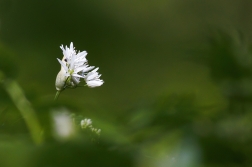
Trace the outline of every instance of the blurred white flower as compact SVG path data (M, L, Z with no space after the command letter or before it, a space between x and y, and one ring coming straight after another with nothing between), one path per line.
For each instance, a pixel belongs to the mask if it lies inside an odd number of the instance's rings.
M92 125L92 120L90 119L84 118L86 119L81 120L80 125L81 123L81 128L84 129L88 129L97 134L98 135L100 135L101 129L94 128Z
M100 135L101 131L101 129L92 128L92 130L91 128L92 132L94 132L98 135Z
M55 111L52 113L54 128L54 133L53 133L55 137L61 140L68 139L74 135L76 131L75 128L75 126L68 111L65 110L65 109L61 109L63 110Z
M87 128L88 126L92 126L92 120L90 119L85 118L84 120L81 120L81 127L83 128Z
M66 45L65 49L62 44L61 48L63 52L63 56L62 60L58 59L57 59L61 65L61 69L56 78L56 84L55 82L56 88L59 91L65 90L63 89L68 88L72 88L77 87L77 86L80 82L80 78L83 78L86 82L88 87L95 87L100 86L105 82L98 77L102 76L97 73L98 68L94 69L94 66L88 66L86 57L87 53L86 51L79 52L77 53L74 47L72 42L71 41L69 49ZM93 68L94 70L90 72Z

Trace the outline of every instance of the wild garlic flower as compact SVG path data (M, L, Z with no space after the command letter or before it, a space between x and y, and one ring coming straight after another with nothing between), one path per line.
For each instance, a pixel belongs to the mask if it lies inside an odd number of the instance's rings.
M103 80L99 79L101 75L99 75L97 71L100 68L96 68L93 66L89 66L86 59L87 53L86 51L78 52L75 49L72 42L71 41L69 49L66 45L65 49L62 44L60 47L63 52L63 56L62 60L58 59L57 59L61 65L61 69L56 78L56 80L55 85L58 92L62 91L66 88L73 88L77 87L80 82L81 77L82 78L86 81L86 85L91 88L101 86L104 82Z
M52 112L53 123L54 125L53 134L57 139L62 140L69 139L75 135L76 134L76 130L74 124L68 111L69 110L63 109L59 110L57 110Z
M98 134L96 135L100 135L101 131L101 129L94 128L92 124L92 120L87 118L84 118L86 119L81 120L80 124L82 129L88 129L92 132Z
M81 120L81 124L80 122L82 128L86 128L91 125L92 127L92 120L90 119L84 118L86 119Z
M97 134L98 135L100 135L101 131L101 129L91 128L91 131Z

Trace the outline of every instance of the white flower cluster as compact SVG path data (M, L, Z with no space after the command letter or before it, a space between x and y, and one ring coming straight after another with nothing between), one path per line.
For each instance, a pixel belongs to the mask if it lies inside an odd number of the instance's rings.
M74 47L72 41L69 48L66 45L65 49L62 44L61 48L63 52L63 56L62 60L58 59L58 60L61 65L61 69L57 76L55 85L57 90L60 91L64 90L66 88L75 88L80 82L80 78L84 79L88 87L96 87L101 86L104 82L103 80L99 79L101 75L100 76L97 72L99 68L95 68L94 66L88 66L86 57L87 53L86 51L79 52L77 53Z
M92 120L90 119L84 118L86 119L81 120L81 124L80 122L81 126L82 127L80 128L85 129L89 128L90 130L98 135L100 135L101 129L94 128L92 125Z
M94 132L98 135L100 135L101 129L91 128L91 131Z
M81 126L82 128L86 128L90 126L92 126L92 120L90 119L86 119L86 118L83 120L81 120Z

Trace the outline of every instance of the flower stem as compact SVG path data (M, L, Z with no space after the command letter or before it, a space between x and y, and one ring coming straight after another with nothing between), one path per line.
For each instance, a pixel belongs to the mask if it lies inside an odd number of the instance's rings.
M61 91L57 91L55 96L54 100L57 100L59 96Z

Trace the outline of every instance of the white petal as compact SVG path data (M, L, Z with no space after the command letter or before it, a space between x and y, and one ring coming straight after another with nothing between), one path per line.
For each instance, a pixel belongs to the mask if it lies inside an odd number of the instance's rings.
M66 67L65 63L64 63L59 59L57 57L57 59L66 72L68 72L68 68Z
M87 82L88 81L96 79L96 77L99 75L96 73L88 73L86 77Z
M105 82L103 80L97 79L96 80L88 81L87 80L87 85L90 87L96 87L100 86Z
M60 47L64 53L65 50L62 44Z
M70 50L74 50L73 43L72 41L70 44Z
M73 74L71 75L73 76L83 78L85 77L83 76L75 73Z
M100 68L97 68L87 74L86 79L87 80L92 80L98 78L98 73L96 71Z
M92 71L90 72L95 72L100 68L98 67Z
M84 66L79 67L75 68L75 72L77 73L86 69L86 67Z
M87 52L85 51L81 51L83 52L80 52L76 55L81 58L85 58L87 54Z
M80 82L78 77L76 77L72 76L71 78L74 83L74 84L78 85Z
M81 72L86 72L91 70L95 67L93 66L89 66L91 67L88 67L84 70Z
M72 57L70 64L70 69L73 69L74 67L75 60L76 56L77 55L73 54Z

